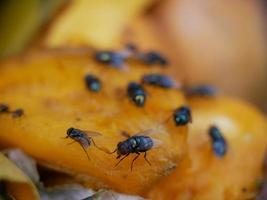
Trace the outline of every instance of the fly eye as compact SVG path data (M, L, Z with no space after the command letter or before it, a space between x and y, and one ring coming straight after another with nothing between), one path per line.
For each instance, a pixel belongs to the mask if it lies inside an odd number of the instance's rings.
M73 132L74 128L73 129L72 127L67 130L67 135L69 135Z

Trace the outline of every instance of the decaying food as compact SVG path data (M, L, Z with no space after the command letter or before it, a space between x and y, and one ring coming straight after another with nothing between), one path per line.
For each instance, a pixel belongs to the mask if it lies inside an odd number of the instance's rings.
M160 123L169 116L171 110L186 104L185 99L181 91L177 90L160 90L154 87L148 87L145 92L150 96L143 107L136 107L127 95L127 88L130 82L138 83L144 74L153 73L166 73L163 68L157 65L153 68L147 67L137 60L127 61L128 69L124 71L111 67L107 67L105 63L100 63L95 60L92 52L85 49L47 50L36 52L31 52L21 57L6 60L0 63L0 73L2 77L0 83L0 90L1 102L8 104L12 109L22 107L26 115L17 119L13 118L8 114L0 114L0 145L8 147L13 146L20 148L33 157L41 164L65 171L78 177L82 177L83 181L94 188L109 188L125 193L140 194L147 190L162 177L166 175L181 159L186 151L186 144L187 126L177 126L173 123ZM152 165L148 165L145 159L136 159L132 172L128 169L135 155L131 154L115 168L117 161L115 157L97 148L86 148L87 153L90 157L90 161L85 155L79 144L67 145L66 140L62 139L70 127L74 127L80 130L92 130L102 133L101 137L93 138L98 147L102 147L111 152L122 139L120 132L124 130L131 133L158 127L158 133L155 137L164 144L159 148L149 151L149 161ZM88 92L84 79L89 73L101 78L102 90L96 93ZM135 92L130 92L135 102L140 106L144 103Z
M267 141L266 133L267 127L266 119L262 113L252 106L242 101L226 97L204 98L200 96L192 98L188 102L192 110L193 123L189 126L188 147L188 154L185 158L171 175L165 178L150 191L148 195L151 199L165 199L182 200L186 199L203 200L237 200L254 199L258 191L258 183L262 178L262 166L266 149ZM216 147L220 156L219 158L214 152L214 141L219 141L220 148ZM212 141L210 138L209 132L212 132ZM225 149L227 143L227 148Z

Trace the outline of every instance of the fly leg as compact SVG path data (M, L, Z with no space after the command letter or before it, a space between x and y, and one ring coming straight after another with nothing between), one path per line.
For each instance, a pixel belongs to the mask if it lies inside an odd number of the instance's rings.
M90 158L86 150L82 144L81 146L86 154L88 159L89 161L90 159Z
M86 154L87 157L89 161L90 159L90 158L84 146L78 142L83 149ZM75 140L67 144L70 145L74 143L78 141Z
M126 154L123 158L121 158L117 164L116 163L115 167L119 165L119 163L123 160L128 156L129 156L130 153Z
M76 142L75 140L71 142L66 145L70 145Z
M138 154L132 161L131 166L131 170L132 172L134 162L140 155L140 153L138 152L135 153Z
M144 152L144 158L149 165L151 166L151 164L148 160L146 156L148 155L146 154L148 153Z
M97 145L96 144L92 138L90 139L95 147L100 150L108 154L112 154L116 152L117 150L116 148L115 151L111 152L107 149L103 147L100 147Z

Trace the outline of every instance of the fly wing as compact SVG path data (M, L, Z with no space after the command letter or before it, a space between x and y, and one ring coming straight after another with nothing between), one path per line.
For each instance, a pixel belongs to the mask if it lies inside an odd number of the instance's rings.
M153 142L153 144L152 148L155 149L153 148L158 148L162 147L163 143L163 141L158 139L152 138L151 138Z
M160 132L161 131L157 128L150 128L152 129L148 129L143 131L136 134L134 135L140 135L147 136L153 134L159 134Z
M79 143L82 147L86 149L87 148L90 146L90 142L88 138L80 137L75 141L79 142Z
M121 131L121 135L127 138L131 137L128 132L124 131Z
M93 131L89 131L85 130L86 131L82 131L89 137L92 137L101 136L102 134L98 132Z

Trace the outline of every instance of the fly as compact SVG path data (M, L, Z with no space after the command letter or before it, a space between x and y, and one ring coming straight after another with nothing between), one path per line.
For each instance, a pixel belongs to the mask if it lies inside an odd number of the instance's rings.
M191 109L187 106L182 106L180 107L175 110L174 109L173 115L173 119L176 125L176 126L180 126L185 125L192 122Z
M15 118L16 118L20 117L24 115L24 110L19 108L20 109L17 109L11 112L12 113L12 117Z
M152 133L154 131L153 129L149 129L132 136L131 136L126 132L122 132L122 133L127 139L117 144L117 148L112 152L110 153L114 153L117 152L117 159L120 159L115 166L115 167L119 165L121 161L122 161L131 154L137 154L132 161L131 166L131 170L132 172L134 162L136 161L139 156L140 156L143 152L145 161L151 166L151 164L147 158L147 151L151 150L151 149L156 147L157 145L161 143L161 141L159 141L148 136L148 134Z
M125 60L125 58L120 52L110 51L97 51L95 55L95 60L99 62L100 63L109 65L115 68L122 68L124 64Z
M166 58L159 53L155 51L148 51L150 52L140 54L139 57L139 58L144 64L149 65L158 65L156 64L163 66L169 65L168 64L168 62Z
M199 85L201 86L197 86L184 88L185 95L190 97L191 96L212 96L216 95L218 91L217 90L215 87L204 85Z
M86 150L91 144L92 142L95 147L99 148L95 143L92 137L98 136L102 135L100 133L92 131L86 131L71 127L71 128L68 129L66 133L68 135L64 138L70 138L74 140L74 141L68 144L71 144L75 142L78 142L83 149L87 156L88 160L90 160L89 156Z
M99 92L101 89L101 83L99 79L95 76L91 74L89 74L85 76L85 82L88 89L93 92Z
M212 146L214 152L217 157L223 157L225 154L227 150L227 143L222 133L219 129L219 128L215 126L211 126L208 132L211 140Z
M178 86L178 84L172 79L169 76L157 73L153 73L151 74L147 74L143 76L141 80L142 84L145 84L152 85L164 88L177 88Z
M5 104L0 104L0 113L8 113L9 111L9 106Z
M128 85L127 91L128 95L128 96L136 106L141 107L143 107L145 105L147 94L145 90L143 89L142 85L139 84L134 82L130 82Z

